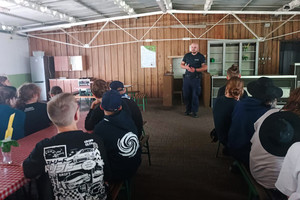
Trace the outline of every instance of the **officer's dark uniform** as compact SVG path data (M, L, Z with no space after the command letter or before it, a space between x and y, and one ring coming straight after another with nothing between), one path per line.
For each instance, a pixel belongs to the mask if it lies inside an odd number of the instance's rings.
M191 111L195 116L198 111L199 103L199 96L201 92L201 81L202 73L200 72L193 72L193 73L186 70L184 77L183 84L183 93L184 99L186 106L186 112L188 115ZM184 57L182 61L187 65L189 64L190 67L197 68L201 68L203 63L205 63L205 57L201 54L198 52L195 56L191 53L187 53Z

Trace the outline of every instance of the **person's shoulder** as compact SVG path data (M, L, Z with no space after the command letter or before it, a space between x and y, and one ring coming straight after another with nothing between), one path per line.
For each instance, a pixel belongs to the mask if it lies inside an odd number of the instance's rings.
M7 105L0 105L1 112L2 110L3 112L1 113L10 114L16 113L16 118L17 116L21 117L25 117L26 115L24 112L24 111L17 109L11 107Z
M35 106L45 108L43 107L47 107L47 104L42 102L38 102L34 103Z
M199 52L198 51L197 55L203 57L205 56Z
M184 59L191 56L192 55L190 51L189 53L186 53L183 58Z
M294 143L290 148L289 147L288 154L295 153L300 156L299 152L300 150L300 142L298 142Z

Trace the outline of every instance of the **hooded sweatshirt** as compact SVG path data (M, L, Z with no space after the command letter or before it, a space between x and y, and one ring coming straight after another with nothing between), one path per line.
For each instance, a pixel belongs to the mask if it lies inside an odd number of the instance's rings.
M126 111L121 111L109 116L105 115L103 120L97 124L94 130L94 134L98 135L102 138L107 154L111 169L112 175L112 181L126 180L134 175L138 168L141 162L141 151L137 134L137 130L135 124Z
M254 124L257 120L259 118L267 111L272 107L266 106L261 100L254 98L248 97L250 98L244 98L240 101L237 102L232 114L232 119L231 124L228 135L228 146L233 157L239 160L248 165L249 163L249 155L251 147L250 141L255 131L254 128Z

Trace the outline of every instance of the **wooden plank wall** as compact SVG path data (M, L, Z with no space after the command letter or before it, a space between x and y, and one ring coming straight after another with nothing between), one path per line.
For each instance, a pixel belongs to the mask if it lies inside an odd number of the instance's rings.
M180 56L189 51L189 45L192 41L173 40L148 43L135 43L86 49L33 38L30 38L30 52L35 51L45 51L45 55L58 56L72 56L80 55L84 56L85 70L81 71L55 72L57 77L61 76L70 78L91 77L100 78L106 80L119 80L127 84L133 85L133 90L138 90L146 94L150 97L162 97L163 93L163 74L171 69L171 60L168 56ZM299 40L300 33L298 33L260 43L259 57L263 57L268 59L259 61L259 74L278 74L279 70L279 55L280 41L287 40ZM253 39L254 37L251 33L232 16L229 16L210 31L203 36L203 38L220 39ZM258 36L262 37L268 34L272 30L280 25L288 16L282 18L273 16L245 15L238 15L244 21L261 21L261 23L250 23L249 26ZM198 25L207 25L206 29L204 28L190 28L191 32L198 37L202 34L216 22L220 20L225 15L210 15L186 14L177 14L175 15L183 24ZM123 28L128 28L141 27L138 29L131 29L127 31L139 40L149 29L144 27L150 27L160 16L148 16L140 18L114 21ZM134 41L132 37L126 33L118 29L115 25L110 22L103 30L114 29L113 31L104 31L92 42L91 46L115 43L115 42ZM191 37L193 36L184 29L172 28L155 29L150 30L143 39L176 39L186 37ZM140 45L155 45L157 48L157 68L152 68L142 69L140 63ZM76 38L84 44L89 42L105 23L100 23L66 29L66 31L86 31L81 33L71 34ZM295 16L294 20L298 20L289 22L273 33L270 37L274 37L278 35L287 33L290 31L299 31L299 16ZM162 26L179 25L179 22L166 13L158 22L156 26ZM79 44L76 40L65 34L56 34L42 37L57 40L64 42L69 42L75 44ZM193 40L198 43L202 54L207 55L207 40ZM264 20L272 20L271 27L266 28ZM93 32L87 32L93 30Z

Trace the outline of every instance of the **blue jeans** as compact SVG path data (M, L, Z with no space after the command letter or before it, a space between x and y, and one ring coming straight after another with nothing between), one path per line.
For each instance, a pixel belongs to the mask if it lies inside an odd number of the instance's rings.
M186 112L188 113L192 112L196 113L198 112L199 102L199 97L201 93L201 78L195 78L185 77L183 81L183 93L184 101L186 105Z

